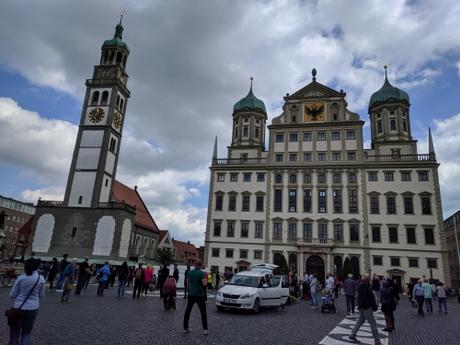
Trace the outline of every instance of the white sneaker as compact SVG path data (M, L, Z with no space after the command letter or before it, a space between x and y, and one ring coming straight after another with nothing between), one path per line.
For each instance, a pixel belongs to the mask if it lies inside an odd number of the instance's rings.
M203 330L203 335L208 335L208 330Z

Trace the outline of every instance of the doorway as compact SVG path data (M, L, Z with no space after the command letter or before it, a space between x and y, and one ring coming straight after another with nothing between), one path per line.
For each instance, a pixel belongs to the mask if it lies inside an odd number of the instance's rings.
M316 273L319 282L320 281L323 285L324 283L325 271L325 266L324 262L322 258L316 255L312 255L307 259L306 264L306 271L310 273Z

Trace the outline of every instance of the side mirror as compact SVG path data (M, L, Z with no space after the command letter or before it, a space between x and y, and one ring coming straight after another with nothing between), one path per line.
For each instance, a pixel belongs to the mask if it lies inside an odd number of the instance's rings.
M266 283L261 286L264 288L268 288L268 283L267 285Z

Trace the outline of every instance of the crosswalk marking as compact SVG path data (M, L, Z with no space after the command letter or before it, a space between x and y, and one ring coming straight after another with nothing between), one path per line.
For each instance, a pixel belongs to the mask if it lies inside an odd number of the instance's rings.
M159 297L160 295L159 291L155 291L153 292L148 292L148 294L147 295L141 294L142 297ZM184 292L182 291L183 292L178 292L176 293L177 297L182 297L184 296ZM133 294L133 290L128 290L124 292L127 294ZM211 294L208 294L207 297L210 298L215 298L215 295Z

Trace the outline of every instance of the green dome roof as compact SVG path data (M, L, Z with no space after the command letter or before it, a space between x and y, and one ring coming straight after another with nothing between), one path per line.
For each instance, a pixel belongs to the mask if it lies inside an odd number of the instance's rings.
M249 92L246 97L243 98L234 105L233 110L235 112L242 110L258 110L263 112L266 113L266 109L263 101L262 101L255 96L252 91L252 81L251 83L251 87Z
M370 107L377 103L385 102L390 100L401 101L407 101L409 104L409 95L404 91L396 87L392 86L388 80L385 69L385 81L383 86L377 91L373 93L370 99L369 106Z
M125 49L129 52L129 49L127 45L122 39L123 27L120 19L120 23L116 25L114 37L112 39L104 41L102 48L109 47L119 47Z

